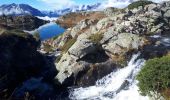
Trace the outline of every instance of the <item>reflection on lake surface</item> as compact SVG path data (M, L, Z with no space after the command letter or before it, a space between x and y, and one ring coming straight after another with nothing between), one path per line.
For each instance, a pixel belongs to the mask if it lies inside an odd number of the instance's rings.
M40 38L41 40L45 40L51 38L60 34L64 32L66 30L55 23L53 22L49 22L51 23L48 23L39 27L38 29L31 31L24 31L32 34L33 34L37 32L40 34Z
M52 23L49 23L39 27L38 30L38 32L40 33L40 37L42 41L43 40L51 38L64 32L66 30L55 23L51 22Z

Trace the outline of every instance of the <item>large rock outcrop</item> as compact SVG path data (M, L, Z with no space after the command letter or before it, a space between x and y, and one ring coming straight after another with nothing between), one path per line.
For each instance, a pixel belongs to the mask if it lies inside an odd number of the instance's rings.
M131 50L136 49L136 50L143 46L145 42L145 39L141 37L138 36L138 35L127 33L123 33L119 34L117 37L113 37L112 39L110 39L108 43L103 45L104 50L113 54L120 55L124 55L125 53L130 51Z
M137 51L142 51L145 57L143 58L150 58L146 57L147 53L152 51L147 49L149 45L153 47L158 49L155 45L160 41L158 40L153 43L153 40L149 37L155 34L167 34L170 29L170 23L169 12L170 2L166 2L161 4L157 4L155 3L149 4L132 9L127 9L129 8L122 9L108 8L103 11L107 17L102 18L97 22L92 24L88 24L88 21L93 22L88 19L84 19L74 26L70 28L61 36L54 43L55 46L59 48L66 45L68 40L74 39L75 41L69 47L67 51L62 53L62 56L58 63L56 61L56 67L59 72L56 78L61 84L65 84L69 85L69 81L71 84L84 86L94 84L96 80L107 74L119 66L120 67L125 66L127 62L133 53ZM160 52L162 56L166 52ZM101 72L103 68L108 70ZM158 53L149 53L151 54L155 54L156 57ZM59 40L63 40L66 42L59 42ZM109 61L109 65L105 64ZM96 75L99 76L99 77L94 76Z
M79 59L90 53L95 51L96 47L94 43L88 40L82 39L84 40L79 40L74 43L74 44L68 51L69 54L73 55Z

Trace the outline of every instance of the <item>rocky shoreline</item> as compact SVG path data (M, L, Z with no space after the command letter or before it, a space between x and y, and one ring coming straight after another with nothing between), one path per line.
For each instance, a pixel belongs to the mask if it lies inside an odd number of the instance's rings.
M11 27L16 29L23 30L31 31L39 27L40 26L41 26L47 23L49 21L45 21L43 20L38 18L31 15L27 15L13 16L9 16L3 15L1 16L0 17L0 25L5 25L3 26Z

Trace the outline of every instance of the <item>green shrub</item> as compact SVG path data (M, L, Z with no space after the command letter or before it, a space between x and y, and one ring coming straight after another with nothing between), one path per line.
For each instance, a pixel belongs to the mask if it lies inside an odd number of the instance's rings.
M102 39L103 38L103 34L99 33L95 33L97 34L92 34L88 39L95 43L99 43Z
M154 3L152 1L142 0L141 1L137 1L132 3L129 5L128 4L128 9L132 9L137 8L140 6L144 7L146 5Z
M157 95L159 94L167 99L168 97L168 100L170 99L170 93L169 95L170 89L170 56L165 56L161 58L155 58L147 61L145 65L137 76L137 80L139 81L138 85L141 93L143 95L148 95L155 98L155 99L159 99L160 96Z
M61 51L63 52L67 52L70 47L76 42L76 38L71 38L73 39L69 39L64 45L64 46L61 47Z

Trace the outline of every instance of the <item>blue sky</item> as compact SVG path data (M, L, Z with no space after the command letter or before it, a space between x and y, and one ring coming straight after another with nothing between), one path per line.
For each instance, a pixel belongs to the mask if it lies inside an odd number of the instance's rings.
M105 0L0 0L0 5L5 4L15 3L18 4L22 3L31 5L32 6L41 10L48 10L59 9L64 7L68 7L73 5L88 4L94 4L99 2L103 2Z

